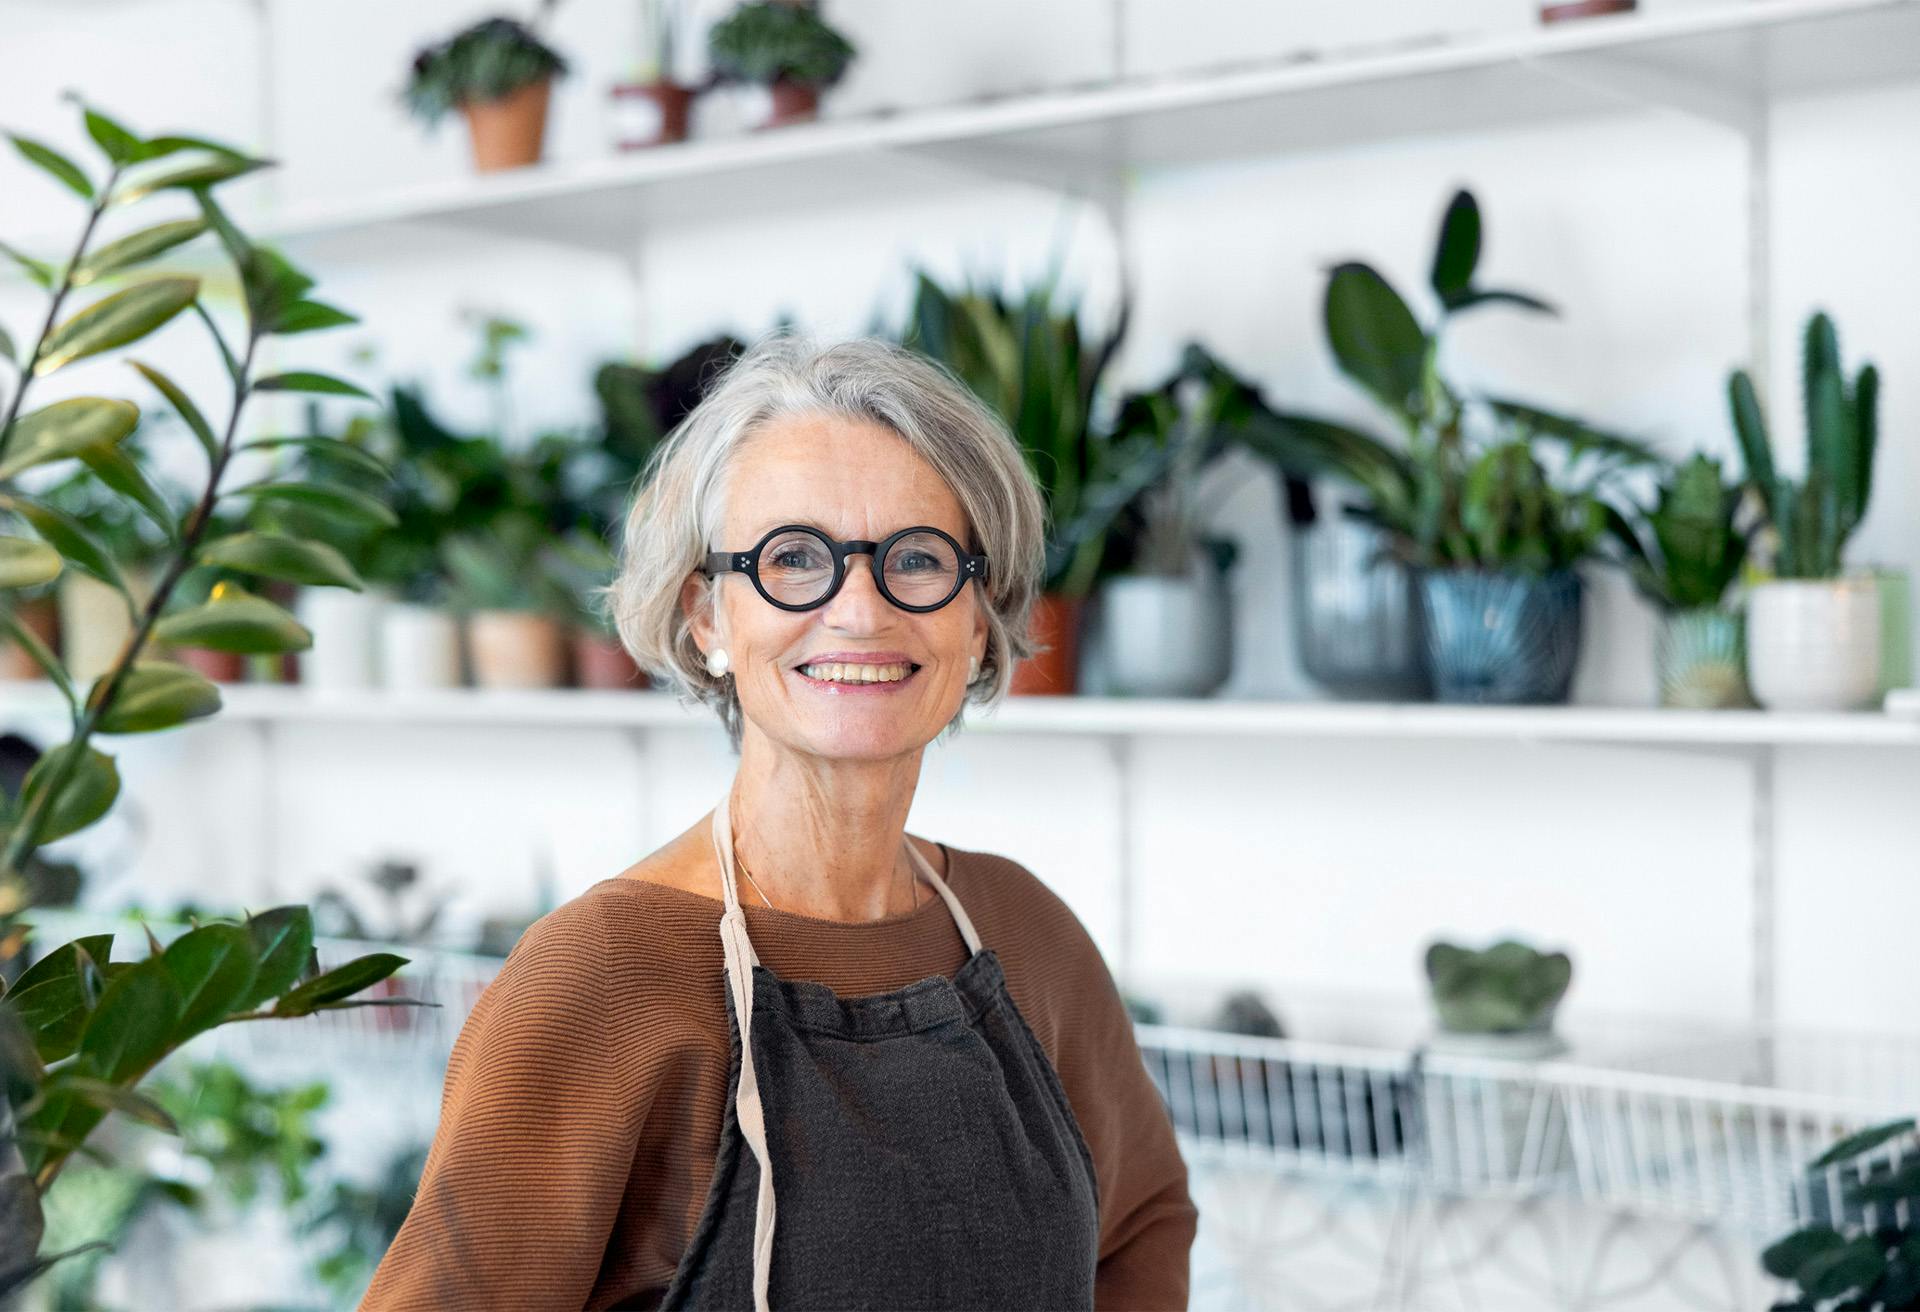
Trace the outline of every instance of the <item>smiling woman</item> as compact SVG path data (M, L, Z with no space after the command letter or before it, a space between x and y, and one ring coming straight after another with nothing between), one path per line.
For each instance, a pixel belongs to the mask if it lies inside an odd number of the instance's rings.
M362 1306L1183 1308L1197 1217L1170 1121L1144 1065L1120 994L1097 948L1068 906L1019 863L906 834L925 747L959 727L964 706L1004 697L1012 664L1032 652L1026 624L1044 569L1042 498L1010 433L960 383L928 361L876 340L821 346L786 335L765 340L735 363L654 455L630 512L612 607L625 646L656 678L716 707L740 759L718 804L669 843L537 921L463 1029L449 1069L441 1122L414 1205Z

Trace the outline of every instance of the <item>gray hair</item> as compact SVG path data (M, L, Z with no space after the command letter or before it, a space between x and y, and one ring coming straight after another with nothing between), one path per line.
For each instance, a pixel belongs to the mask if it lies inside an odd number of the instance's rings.
M653 452L639 478L623 531L616 577L603 591L620 641L643 670L680 694L683 703L705 702L719 714L737 754L743 731L741 709L732 679L710 675L678 600L686 578L703 565L706 551L734 546L717 542L730 459L744 441L772 422L790 416L839 416L878 423L900 436L940 475L956 495L974 540L968 549L984 552L991 561L985 585L990 630L984 660L942 739L959 730L968 704L994 705L1005 696L1015 663L1034 654L1028 620L1045 578L1045 503L1022 452L1004 423L944 367L903 347L870 336L823 345L801 334L778 332L763 337L728 366L689 414Z

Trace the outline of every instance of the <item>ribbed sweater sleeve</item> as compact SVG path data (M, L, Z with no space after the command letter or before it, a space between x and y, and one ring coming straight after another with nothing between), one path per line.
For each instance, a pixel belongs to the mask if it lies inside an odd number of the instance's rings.
M440 1121L411 1210L360 1305L365 1312L441 1312L446 1309L583 1307L597 1279L632 1162L635 1128L646 1110L613 1080L607 1036L607 944L597 905L581 900L542 918L523 936L472 1010L452 1050L444 1085Z

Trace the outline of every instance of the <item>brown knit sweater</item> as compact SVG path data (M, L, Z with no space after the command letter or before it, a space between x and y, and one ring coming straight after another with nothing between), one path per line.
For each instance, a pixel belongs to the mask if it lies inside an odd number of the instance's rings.
M730 1047L718 899L627 876L604 879L534 923L477 1002L450 1055L439 1124L413 1205L361 1304L361 1310L655 1308L687 1247L706 1199L723 1121ZM997 855L948 847L944 877L1003 966L1012 997L1054 1063L1091 1152L1097 1176L1101 1232L1096 1301L1099 1308L1185 1308L1197 1214L1168 1117L1141 1059L1127 1013L1101 955L1072 911L1024 866ZM871 922L837 922L743 903L749 937L761 962L782 977L819 981L844 996L884 992L959 969L968 951L942 898L930 897L914 911Z

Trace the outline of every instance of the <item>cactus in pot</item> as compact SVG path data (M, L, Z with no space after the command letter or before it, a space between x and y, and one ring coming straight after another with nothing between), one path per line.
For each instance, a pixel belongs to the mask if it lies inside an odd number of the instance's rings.
M1843 366L1834 324L1823 311L1809 319L1803 338L1802 383L1806 425L1806 457L1803 477L1797 481L1778 471L1765 416L1751 376L1738 369L1729 380L1730 408L1749 479L1766 513L1771 552L1769 578L1754 587L1749 610L1750 671L1756 697L1769 708L1816 710L1856 709L1870 704L1879 693L1881 636L1879 584L1872 574L1844 569L1845 545L1864 517L1872 489L1872 472L1877 443L1878 372L1867 363L1850 382Z
M1426 951L1425 969L1436 1014L1442 1029L1450 1033L1479 1035L1542 1034L1551 1031L1554 1014L1571 981L1572 963L1566 952L1541 952L1516 940L1506 939L1478 951L1445 941L1434 941Z

